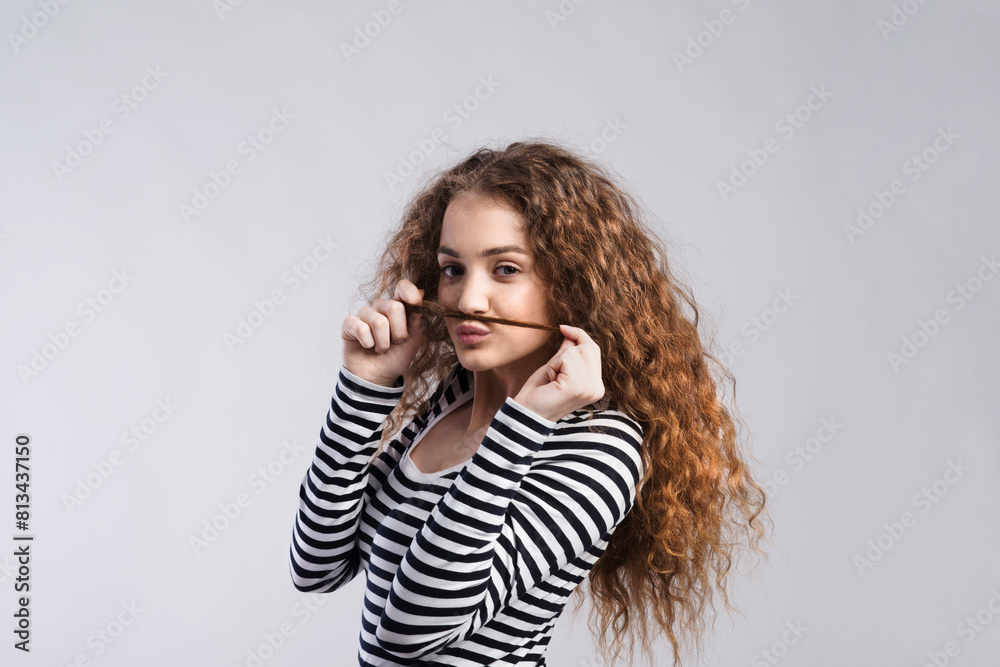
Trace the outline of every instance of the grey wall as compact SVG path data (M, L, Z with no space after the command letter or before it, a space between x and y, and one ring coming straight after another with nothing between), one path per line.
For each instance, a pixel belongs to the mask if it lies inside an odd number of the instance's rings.
M0 245L3 546L1 560L3 654L24 665L248 665L269 634L288 633L265 665L354 664L363 582L360 578L310 611L288 578L286 556L300 479L308 464L339 368L339 327L379 242L425 174L483 144L499 147L522 137L549 137L591 151L637 193L675 246L674 264L691 283L737 378L737 399L748 420L762 480L769 482L778 545L769 563L732 586L745 618L721 616L709 644L708 665L981 665L1000 653L1000 508L995 344L1000 300L996 184L1000 2L993 0L766 3L761 0L697 2L400 2L332 3L310 1L73 2L10 0L0 10L0 189ZM32 534L30 655L14 650L15 535ZM561 619L548 656L552 667L594 665L584 616ZM20 432L31 435L30 524L25 534L14 527L14 440ZM281 299L244 341L226 338L277 289ZM376 12L392 19L354 53L343 52ZM240 514L210 542L193 547L209 522L228 523L220 506Z

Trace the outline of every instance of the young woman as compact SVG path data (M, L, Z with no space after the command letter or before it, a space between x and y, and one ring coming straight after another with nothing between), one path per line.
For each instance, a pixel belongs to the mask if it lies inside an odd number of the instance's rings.
M544 665L546 645L571 594L587 578L606 656L631 655L636 635L648 656L657 630L667 634L677 664L686 638L699 647L715 586L730 607L724 581L737 547L764 539L764 493L751 476L730 414L720 401L707 361L719 362L700 344L695 301L668 271L664 246L641 218L638 206L600 167L551 142L517 142L500 151L481 149L438 177L410 203L365 291L367 305L342 323L343 364L312 464L303 479L289 553L292 582L301 591L333 592L365 569L367 584L361 620L359 665Z

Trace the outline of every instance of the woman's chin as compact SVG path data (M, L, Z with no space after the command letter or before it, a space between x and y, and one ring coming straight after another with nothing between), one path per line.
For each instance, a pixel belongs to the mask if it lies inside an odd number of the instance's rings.
M488 370L496 366L490 362L486 355L477 350L462 349L462 345L456 346L456 356L463 367L471 371L481 371Z

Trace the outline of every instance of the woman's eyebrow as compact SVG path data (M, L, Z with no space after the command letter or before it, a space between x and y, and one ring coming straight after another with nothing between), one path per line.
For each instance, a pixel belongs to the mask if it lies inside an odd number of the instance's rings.
M531 254L524 249L516 245L507 245L485 250L481 254L482 258L494 255L501 254L508 252L513 252L527 255ZM455 257L460 257L460 254L455 250L445 246L440 246L437 251L438 254L443 254Z

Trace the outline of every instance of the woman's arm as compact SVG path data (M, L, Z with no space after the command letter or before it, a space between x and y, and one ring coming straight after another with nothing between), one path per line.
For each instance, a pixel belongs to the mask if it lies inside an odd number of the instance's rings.
M535 413L508 397L494 418L479 449L422 526L401 562L374 634L383 649L402 659L415 659L468 637L497 614L498 610L585 553L617 526L632 504L642 464L640 454L642 430L638 423L618 413L595 414L595 420L604 428L588 434L586 421L577 429L565 426L551 457L532 464L536 452L555 429L556 423Z
M378 446L384 422L403 395L402 376L392 388L375 384L355 375L342 366L325 425L321 430L313 461L300 486L298 510L296 514L289 554L290 575L297 590L330 592L349 582L358 573L360 560L357 538L371 458Z

